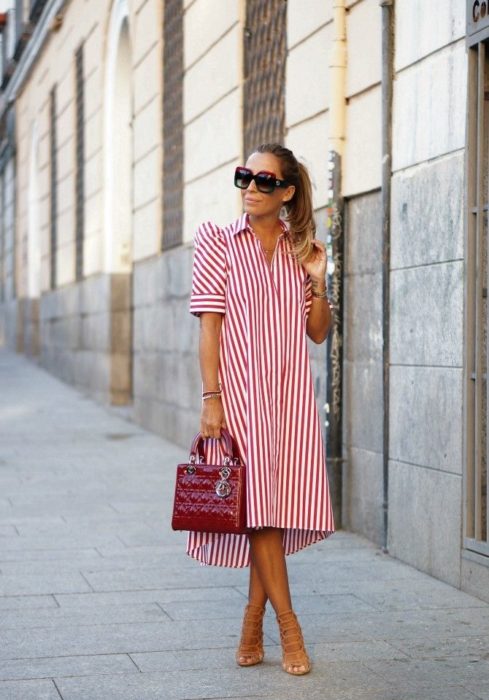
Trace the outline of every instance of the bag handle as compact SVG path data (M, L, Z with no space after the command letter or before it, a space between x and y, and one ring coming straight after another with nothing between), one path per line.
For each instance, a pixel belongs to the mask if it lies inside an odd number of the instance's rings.
M223 448L224 454L224 464L237 460L239 463L240 459L239 450L235 439L225 428L221 428L221 437L215 439L219 439ZM198 463L205 463L205 457L201 448L205 439L199 431L193 439L190 451L189 463L193 464Z

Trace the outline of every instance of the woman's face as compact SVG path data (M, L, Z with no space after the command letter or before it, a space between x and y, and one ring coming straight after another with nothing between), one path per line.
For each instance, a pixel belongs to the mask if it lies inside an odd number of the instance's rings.
M294 185L286 188L278 187L271 193L262 193L256 188L256 184L253 179L247 189L241 191L243 206L243 210L250 215L255 216L268 216L273 215L278 217L281 209L285 202L291 199L295 191ZM266 171L274 173L278 179L283 179L283 174L280 160L274 155L270 153L263 153L255 152L251 154L246 163L246 167L256 174L261 171Z

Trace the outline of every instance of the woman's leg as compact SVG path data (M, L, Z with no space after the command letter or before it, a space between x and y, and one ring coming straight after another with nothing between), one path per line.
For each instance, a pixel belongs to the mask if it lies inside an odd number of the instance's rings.
M292 608L282 537L282 530L275 528L265 528L249 533L252 566L250 570L250 596L252 590L263 603L263 599L269 599L277 615Z
M250 561L249 595L248 605L246 606L240 643L236 655L237 663L242 666L248 666L260 663L263 659L263 619L264 609L268 598L259 577L257 570L252 561Z
M249 603L261 607L265 607L268 597L258 574L256 567L252 560L250 563L249 592Z
M283 544L282 530L275 528L265 528L249 534L251 562L253 567L250 571L250 595L253 586L253 593L261 596L262 601L265 595L271 602L276 613L280 628L284 653L283 662L284 670L297 675L307 673L310 669L310 662L304 647L301 630L292 608L287 569Z

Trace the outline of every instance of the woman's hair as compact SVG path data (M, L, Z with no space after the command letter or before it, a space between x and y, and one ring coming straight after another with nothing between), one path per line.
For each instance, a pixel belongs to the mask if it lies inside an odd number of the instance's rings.
M296 158L291 150L278 143L266 143L259 145L255 152L272 154L280 160L283 178L290 184L295 186L295 192L291 200L284 204L287 214L286 219L289 225L292 241L292 251L297 260L301 263L308 258L312 248L311 240L315 238L316 226L314 218L312 198L312 187L310 178L307 168L300 162Z

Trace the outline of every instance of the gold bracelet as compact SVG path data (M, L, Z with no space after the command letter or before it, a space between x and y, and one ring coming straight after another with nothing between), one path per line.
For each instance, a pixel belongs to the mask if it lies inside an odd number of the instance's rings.
M311 291L312 296L318 298L327 298L328 294L328 292L327 288L322 292L318 293L318 292Z

